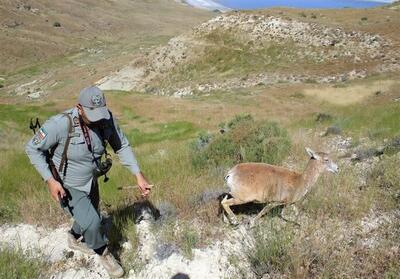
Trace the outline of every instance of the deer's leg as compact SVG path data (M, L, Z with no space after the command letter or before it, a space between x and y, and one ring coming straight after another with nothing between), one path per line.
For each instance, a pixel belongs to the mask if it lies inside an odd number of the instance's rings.
M300 224L298 222L294 221L288 219L283 216L284 211L282 209L282 211L279 215L280 218L286 222L296 225L296 226L300 227ZM294 207L295 210L298 215L297 209L298 208Z
M298 222L287 219L280 214L279 217L286 222L293 224L298 227L300 227L300 224Z
M253 220L251 223L251 227L253 227L260 218L271 210L275 207L283 204L284 203L272 202L268 204L267 204L258 214Z
M235 215L232 211L230 207L230 206L235 205L243 204L246 203L237 199L233 198L228 199L226 195L223 200L222 199L221 204L227 214L228 214L230 222L234 225L237 225L238 223L237 219Z

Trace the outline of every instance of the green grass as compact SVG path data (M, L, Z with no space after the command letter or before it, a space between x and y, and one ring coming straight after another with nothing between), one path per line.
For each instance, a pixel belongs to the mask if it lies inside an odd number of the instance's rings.
M398 157L385 157L374 171L366 187L359 187L358 173L350 165L337 176L330 174L324 175L302 202L297 205L301 213L309 221L301 224L299 231L275 217L265 216L262 221L262 225L256 233L255 247L246 253L256 278L268 274L272 277L283 274L287 277L320 278L368 278L379 273L384 278L395 278L399 271L398 256L392 249L399 240L395 224L380 229L379 234L383 239L378 246L370 249L360 248L358 235L353 235L351 239L337 239L335 234L342 223L354 226L373 209L391 210L399 208ZM147 118L146 129L127 131L142 170L154 186L150 200L156 204L165 201L171 203L177 210L181 230L177 234L175 226L161 225L158 231L170 230L169 241L177 245L188 259L192 257L192 249L203 243L204 232L199 233L190 227L188 220L199 218L218 225L219 219L213 212L202 212L206 206L196 206L196 197L206 191L223 188L224 167L197 170L192 164L191 150L189 143L197 129L192 123L185 121L151 125ZM45 185L28 160L22 149L22 143L19 138L10 148L3 148L0 160L0 223L21 221L48 225L65 223L61 209L52 201ZM399 129L397 104L391 103L384 105L371 105L367 108L355 106L325 110L334 117L316 124L314 117L302 122L303 126L296 122L301 127L321 127L339 122L346 133L359 136L368 135L375 138L391 137ZM114 165L110 173L110 182L101 184L102 208L111 213L130 205L137 200L138 190L119 191L116 187L136 184L132 174L122 166L115 157ZM0 111L4 116L0 123L1 128L14 129L23 141L31 133L27 127L30 118L38 116L43 120L55 113L42 107L26 106L0 105ZM131 219L119 215L114 218L115 229L110 239L115 245L121 238L130 240L133 246L132 250L121 255L122 264L127 271L131 268L138 270L144 265L137 258L137 238L135 226ZM37 278L42 269L41 263L36 264L17 253L0 254L0 276L4 265L8 274L19 271L17 278ZM129 122L143 121L144 117L133 113L127 108L123 108L123 118ZM232 130L242 121L233 121L224 125ZM239 131L246 133L247 129L238 129L235 139L244 139ZM383 127L384 133L370 133ZM324 227L338 221L338 227ZM10 267L9 261L18 265ZM12 139L8 133L5 138ZM298 272L305 270L304 275Z
M140 116L135 114L131 109L132 108L126 107L124 107L123 110L123 118L121 118L125 121L133 120L137 120L141 118Z
M152 202L163 201L167 201L177 207L180 214L187 215L194 206L192 202L192 198L213 185L221 187L223 184L222 173L198 175L191 163L189 147L188 143L183 141L178 144L172 141L166 141L152 144L137 148L133 147L141 169L149 179L151 183L155 185L151 196ZM110 172L110 181L104 184L101 180L101 192L102 200L106 203L112 205L112 208L118 207L134 201L139 194L139 190L131 190L121 191L116 188L123 186L134 185L136 182L132 174L122 166L116 160Z
M2 156L0 163L0 223L25 221L40 224L56 225L63 221L65 217L57 203L52 201L45 184L30 163L23 149L25 143L31 135L29 128L29 118L39 117L43 120L56 113L50 110L52 106L0 105L0 111L3 117L0 121L0 126L4 135L2 146ZM208 184L209 177L204 177L201 184L195 178L191 168L190 160L188 156L188 145L184 139L189 138L198 130L190 122L182 121L169 123L153 125L154 132L143 133L137 130L130 134L132 145L136 153L142 169L149 178L157 187L153 196L158 199L169 200L186 208L191 206L185 197L197 192L193 183L200 189ZM116 187L136 184L133 177L124 167L117 163L116 157L115 162L110 174L110 182L102 185L101 190L104 204L112 204L113 208L126 205L127 202L132 202L131 195L123 191L118 191ZM16 136L16 140L10 134L5 133L6 129L12 131ZM135 115L126 115L134 120L139 118ZM143 143L149 143L146 148L139 148ZM182 140L180 144L175 143Z
M41 278L45 276L46 270L48 265L44 261L38 257L28 257L20 250L11 250L7 248L0 248L0 278L15 279L22 279Z
M63 218L58 204L52 201L45 184L30 163L28 158L24 151L24 144L33 133L29 128L30 119L34 119L39 116L42 123L51 116L56 114L52 108L52 104L49 103L43 106L11 105L0 104L0 112L2 116L0 120L0 131L3 136L0 149L2 153L0 161L0 201L0 223L11 222L18 222L22 220L26 222L55 224Z
M40 68L38 65L35 65L31 66L25 67L21 69L12 74L15 75L22 75L26 77L31 77L37 75L41 72Z
M179 241L183 255L189 259L193 259L193 251L191 251L195 248L199 241L199 235L194 229L187 227L185 227L180 234L180 241Z
M46 70L48 70L52 68L58 68L72 63L71 57L72 57L77 53L71 53L66 55L54 57L47 60L47 61L35 64L25 67L23 67L13 72L8 75L10 77L22 76L26 78L32 77L38 75L42 73Z
M396 103L388 103L390 104L378 105L353 105L345 107L326 108L322 113L326 113L332 115L332 119L326 121L322 124L315 121L316 117L315 114L306 119L303 119L294 123L293 127L323 128L321 127L335 126L339 128L347 135L355 137L356 139L362 137L368 137L372 139L379 139L392 138L400 133L400 104Z
M2 151L2 158L0 162L0 193L0 223L11 222L15 222L23 220L26 222L38 223L57 224L63 217L61 210L58 204L52 201L46 185L30 163L28 158L23 151L11 150L6 151Z
M174 122L160 124L155 124L154 127L157 130L153 132L142 132L138 129L133 129L128 133L128 137L132 145L137 146L146 143L153 143L160 142L168 140L177 140L175 141L186 139L193 135L197 130L192 123L185 121L178 121Z
M30 163L23 149L25 142L32 133L28 126L31 118L39 117L42 121L55 114L51 108L51 103L44 106L8 105L0 104L0 112L2 116L0 120L0 131L3 137L1 142L1 149L2 155L0 161L0 198L0 223L22 221L40 223L47 214L51 224L60 220L58 205L51 201L47 188L45 184Z
M34 106L16 105L0 104L0 112L1 116L0 123L0 129L10 129L15 132L16 131L21 133L26 134L32 133L29 128L30 120L32 119L34 120L38 117L42 124L46 120L51 116L57 114L52 108L52 104L49 103L43 106Z
M387 104L383 106L372 106L367 109L361 106L348 108L343 111L341 116L336 119L333 124L353 134L358 134L372 138L379 138L381 139L394 136L398 134L400 130L400 104Z

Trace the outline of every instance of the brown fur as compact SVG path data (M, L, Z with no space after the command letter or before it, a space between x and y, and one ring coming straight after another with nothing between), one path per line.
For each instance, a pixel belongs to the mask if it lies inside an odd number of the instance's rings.
M223 207L230 217L235 221L235 217L229 206L251 202L262 203L270 203L259 214L255 219L256 220L276 205L285 205L297 202L304 196L315 183L322 172L329 166L336 165L329 159L327 154L319 152L315 154L312 150L308 150L311 157L303 173L298 173L282 167L261 163L246 163L238 164L229 171L226 177L227 183L233 198L229 199L225 198L221 203Z

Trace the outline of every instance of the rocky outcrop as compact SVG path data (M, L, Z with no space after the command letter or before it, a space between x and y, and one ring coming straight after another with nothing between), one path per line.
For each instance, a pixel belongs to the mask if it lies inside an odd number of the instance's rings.
M168 44L150 51L145 57L140 57L127 67L99 81L100 87L104 89L135 90L151 93L173 95L178 96L191 95L195 92L209 92L215 90L224 90L249 87L279 83L313 82L318 83L341 82L349 80L363 78L371 74L376 73L395 71L400 69L400 51L392 46L392 42L379 35L356 31L347 31L342 28L334 28L315 23L311 23L272 16L250 14L237 12L219 15L195 28L189 33L171 39ZM183 66L201 64L207 49L211 47L217 47L220 42L208 39L216 34L226 34L255 53L272 44L288 51L270 59L278 61L285 59L297 64L305 63L319 68L325 65L333 65L329 71L335 74L326 74L319 70L297 72L289 68L283 72L268 70L264 72L250 72L244 75L240 74L222 80L217 77L206 82L183 76L176 78L179 82L170 82L172 73L179 71ZM231 45L223 43L225 48L234 48L235 44ZM338 62L347 66L334 68Z

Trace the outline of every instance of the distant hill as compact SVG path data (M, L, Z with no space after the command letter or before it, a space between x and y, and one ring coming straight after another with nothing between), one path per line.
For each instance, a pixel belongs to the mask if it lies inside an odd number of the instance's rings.
M377 8L364 10L351 9L337 10L270 9L254 11L231 12L220 15L196 27L190 32L171 39L168 44L149 53L144 57L140 57L122 70L99 81L103 89L136 90L161 94L170 94L187 95L197 91L206 92L278 83L294 83L301 82L324 83L357 79L379 73L400 70L400 51L397 46L400 41L396 26L400 23L396 12L386 8Z
M79 0L63 1L41 0L32 1L28 0L20 1L6 0L0 2L0 61L0 75L8 74L24 66L45 61L52 57L61 56L78 50L82 47L90 46L99 41L105 43L112 43L118 41L125 41L129 38L142 35L165 35L170 36L175 35L187 29L191 24L195 24L205 20L211 16L209 12L185 6L170 0L139 1L121 0L116 1L102 0Z

